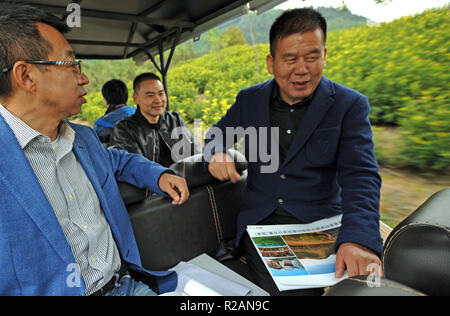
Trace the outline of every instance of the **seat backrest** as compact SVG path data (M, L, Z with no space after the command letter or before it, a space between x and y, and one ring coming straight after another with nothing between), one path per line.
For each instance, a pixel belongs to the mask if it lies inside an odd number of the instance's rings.
M234 237L236 233L236 227L237 217L241 207L243 191L246 184L246 174L244 169L247 165L237 163L237 170L242 176L241 180L234 184L228 181L223 183L216 180L203 170L203 166L200 155L175 164L171 167L178 175L186 178L190 191L190 197L185 204L177 206L172 205L170 198L159 196L150 196L136 204L136 200L127 206L140 253L143 266L148 269L155 270L163 270L173 267L181 261L187 261L203 253L214 256L220 242L224 239ZM128 192L127 196L134 196ZM128 202L134 200L128 198Z
M211 175L210 173L205 171L202 162L202 154L198 154L184 159L170 166L170 170L174 170L175 174L185 179L190 190L217 182ZM119 191L126 206L141 202L149 196L149 193L147 189L141 189L127 183L122 182L118 182ZM247 163L244 156L236 150L229 150L229 153L235 162L238 173L241 174L247 170Z
M147 189L141 189L134 186L130 184L122 182L118 182L118 185L121 196L126 206L131 205L135 203L141 202L148 197L149 193Z
M387 278L404 284L430 295L450 295L450 188L436 193L431 197L412 214L397 226L389 236L386 242L383 257L383 268Z

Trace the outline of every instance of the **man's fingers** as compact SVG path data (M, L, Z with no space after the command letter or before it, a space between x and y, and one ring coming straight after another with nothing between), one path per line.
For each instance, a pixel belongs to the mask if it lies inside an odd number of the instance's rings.
M239 174L236 170L236 168L234 162L214 162L209 165L208 169L212 176L221 181L230 180L234 183L239 180L241 178Z
M186 183L182 183L184 184L180 184L179 188L178 186L177 188L180 194L180 199L178 203L179 204L183 204L189 197L189 191Z
M242 178L240 176L236 171L230 176L230 181L231 179L232 183L235 183Z
M226 168L227 175L228 179L232 181L234 183L240 179L240 176L237 171L235 167L234 161L233 163L227 163Z
M189 196L189 192L186 181L183 178L171 175L166 173L161 176L159 183L161 190L167 193L173 200L174 205L183 203L187 200Z
M175 193L173 197L174 201L173 200L173 204L182 204L188 199L189 195L189 191L185 179L181 178L175 178L171 184L171 188Z
M209 165L209 171L213 177L221 181L225 180L224 179L221 168L215 163L213 165L213 163Z
M370 272L370 270L368 270L368 267L370 263L371 262L367 262L363 261L358 264L358 275L368 275Z
M240 175L237 173L234 161L230 156L225 153L218 153L212 157L211 161L209 165L208 169L212 176L221 181L230 180L234 183L240 179Z
M349 277L360 275L369 275L371 272L371 268L375 267L380 271L376 274L382 274L381 267L381 261L376 254L372 251L360 245L352 243L344 243L339 247L336 259L336 277L341 277L343 274L342 270L343 268L347 270Z
M175 203L178 203L180 200L180 196L178 192L173 189L173 188L169 186L169 187L166 188L166 193L172 198Z
M345 271L345 263L343 257L338 254L336 258L335 272L335 276L336 278L340 278L344 275Z
M218 163L218 167L220 174L220 180L222 181L229 180L227 169L225 163Z
M349 278L350 277L352 277L360 275L359 271L359 265L355 262L349 262L346 266Z

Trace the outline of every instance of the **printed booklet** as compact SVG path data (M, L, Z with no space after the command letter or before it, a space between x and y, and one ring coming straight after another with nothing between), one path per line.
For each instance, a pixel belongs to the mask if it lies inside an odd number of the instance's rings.
M247 230L258 252L280 291L326 287L334 285L347 277L347 273L340 279L335 279L335 270L336 256L334 251L334 247L341 224L342 215L314 222L310 224L247 226Z

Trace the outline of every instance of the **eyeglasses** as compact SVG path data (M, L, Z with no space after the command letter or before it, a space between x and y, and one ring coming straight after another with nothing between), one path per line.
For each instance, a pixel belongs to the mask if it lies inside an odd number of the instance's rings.
M25 60L24 62L29 64L46 65L55 65L62 66L66 65L71 66L76 66L78 70L78 74L82 75L82 70L81 61L50 61L30 60ZM10 71L14 67L14 63L13 65L9 67L5 67L1 69L1 73L6 73Z

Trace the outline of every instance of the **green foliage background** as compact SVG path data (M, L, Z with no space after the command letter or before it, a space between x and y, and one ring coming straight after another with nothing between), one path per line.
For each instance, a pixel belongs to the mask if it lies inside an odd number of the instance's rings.
M397 155L395 159L385 160L386 153L378 151L377 156L380 161L404 167L411 167L429 170L450 171L450 116L449 91L450 75L449 71L450 7L430 10L416 16L402 18L390 23L384 23L378 26L366 26L329 32L327 66L324 74L331 79L361 92L369 98L371 105L371 120L376 126L375 131L382 130L386 125L397 126L401 134L395 145ZM234 101L238 92L242 89L269 79L265 59L270 50L268 44L253 45L239 45L220 49L204 56L179 63L169 71L168 79L171 109L180 112L186 121L192 123L194 119L201 119L206 129L221 117ZM87 73L96 89L113 76L128 82L131 91L131 81L139 72L154 71L153 66L136 67L132 61L115 62L114 71L103 68L111 67L102 62L90 62L86 63ZM105 110L101 94L93 90L88 98L88 105L83 108L81 116L91 122L102 115Z

